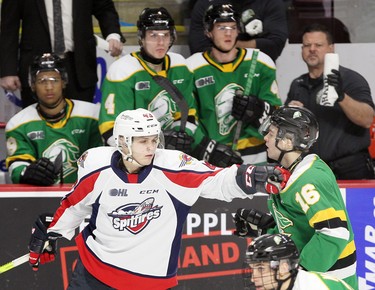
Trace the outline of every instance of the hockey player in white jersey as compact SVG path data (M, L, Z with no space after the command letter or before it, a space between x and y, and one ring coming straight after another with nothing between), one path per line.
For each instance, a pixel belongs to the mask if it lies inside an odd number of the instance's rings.
M40 264L53 260L56 249L56 240L61 237L72 239L76 229L89 214L91 217L87 226L76 238L79 258L68 289L117 289L136 290L167 289L177 285L177 268L183 227L190 209L199 197L229 201L235 198L247 198L258 191L274 193L282 190L288 178L288 172L272 166L233 165L227 168L217 168L203 161L199 161L180 151L160 148L162 143L162 136L160 124L152 113L144 109L123 111L115 120L114 133L116 147L99 147L87 150L79 160L78 180L70 192L63 199L53 218L42 214L34 224L29 246L30 252L30 263L36 271ZM50 246L43 250L46 240Z

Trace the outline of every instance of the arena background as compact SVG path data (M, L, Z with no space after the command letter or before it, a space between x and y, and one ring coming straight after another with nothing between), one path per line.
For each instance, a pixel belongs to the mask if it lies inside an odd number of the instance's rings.
M235 200L231 203L200 199L191 212L185 227L180 258L179 285L175 290L202 290L206 289L219 290L243 289L241 273L243 255L249 241L230 235L233 228L232 215L238 207L255 207L265 210L265 196L256 196L252 201ZM69 190L69 186L37 188L6 184L0 184L0 266L26 253L31 225L39 213L56 210L62 196ZM335 2L335 16L339 18L349 27L352 43L337 43L336 50L340 56L340 64L352 68L360 73L367 79L373 93L375 92L375 31L373 27L375 9L371 9L374 0L340 0ZM360 281L360 289L375 289L375 181L350 182L339 182L354 229L358 258L358 273ZM65 289L77 256L74 241L60 240L59 245L59 253L56 262L43 266L37 273L31 270L27 263L0 275L0 289L36 289ZM142 1L114 0L121 19L122 30L128 41L125 47L125 53L138 49L134 23L142 8L165 6L172 12L177 24L178 40L171 50L188 57L189 53L186 40L188 29L189 14L187 10L187 0ZM282 54L277 61L277 76L281 99L285 100L291 80L307 71L300 55L301 44L287 42ZM20 108L19 92L7 93L0 89L0 183L9 183L5 166L5 143L4 128L6 123ZM98 72L99 80L94 101L99 102L101 97L99 88L109 66L115 60L104 51L98 48ZM290 3L304 1L285 1L286 5ZM94 31L99 34L98 27Z

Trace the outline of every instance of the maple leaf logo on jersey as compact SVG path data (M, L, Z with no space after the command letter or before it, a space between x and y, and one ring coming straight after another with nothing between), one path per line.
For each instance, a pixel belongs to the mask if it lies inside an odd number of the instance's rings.
M133 203L121 206L107 215L113 218L112 222L114 228L120 231L127 230L133 234L137 234L143 230L150 222L150 221L159 217L161 213L162 206L154 205L154 198L152 197L145 200L141 203Z

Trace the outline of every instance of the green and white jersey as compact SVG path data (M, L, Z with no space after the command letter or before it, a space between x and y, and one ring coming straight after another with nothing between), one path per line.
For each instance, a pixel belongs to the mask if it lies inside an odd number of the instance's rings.
M234 94L237 89L245 89L251 65L253 49L238 49L238 53L236 58L233 62L222 64L215 61L210 55L210 50L203 53L196 53L187 59L187 65L194 75L194 93L198 107L198 119L203 132L206 136L223 144L232 145L233 137L237 122L231 114ZM282 103L278 94L278 86L276 80L276 69L275 64L269 56L261 52L259 52L254 73L250 94L257 97L272 106L280 106ZM258 133L258 129L249 123L248 125L242 128L242 132L238 142L238 150L244 155L243 153L251 154L251 148L255 149L265 143L263 137ZM243 151L248 148L247 152Z
M356 266L356 250L352 228L345 205L334 175L328 165L315 154L309 154L295 168L285 188L278 195L270 195L268 202L268 207L276 221L277 226L268 232L273 233L281 233L289 235L295 243L300 253L300 264L306 269L310 271L325 272L331 275L344 280L355 289L357 289Z
M179 54L168 52L164 59L163 70L159 72L154 71L142 58L139 51L127 55L117 60L111 65L101 88L102 94L102 104L99 117L99 129L102 135L112 131L115 119L119 113L125 110L131 110L139 108L143 108L152 112L161 124L163 130L179 127L179 121L181 117L180 110L167 91L153 80L153 75L160 75L169 79L185 97L189 107L189 119L186 127L188 135L193 135L196 130L196 105L192 94L193 84L192 74L186 66L186 60Z
M99 105L77 100L66 99L66 116L61 120L55 123L48 123L38 112L35 104L29 106L18 113L10 119L6 126L7 152L6 164L8 168L13 183L19 183L21 171L32 162L40 158L45 157L53 161L62 150L63 154L63 183L72 183L76 182L77 176L77 160L87 149L103 145L101 136L98 129L98 123Z
M354 289L345 282L345 281L324 273L312 272L308 272L303 270L299 270L295 281L292 290L312 290L310 289L319 290L352 290Z

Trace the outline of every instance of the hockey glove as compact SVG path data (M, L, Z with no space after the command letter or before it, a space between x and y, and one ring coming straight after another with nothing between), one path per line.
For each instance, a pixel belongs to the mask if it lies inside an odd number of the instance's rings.
M233 234L242 237L256 237L265 234L269 228L273 228L276 224L271 214L262 212L255 209L247 209L239 208L236 213L234 217L234 221L235 223L236 229Z
M248 22L246 23L245 24L245 32L251 36L255 36L262 33L263 31L263 24L261 20L253 18L250 18Z
M234 164L242 164L243 162L240 156L227 145L221 144L214 140L205 137L202 141L195 149L193 154L196 158L200 160L204 160L218 167L226 167L230 166Z
M256 127L260 127L260 121L265 111L265 102L257 97L252 95L248 96L243 96L243 90L236 90L234 98L233 97L232 115L235 119L243 121L244 124L248 124L250 123Z
M29 250L29 263L32 267L34 271L38 271L39 264L43 264L54 261L55 259L57 244L57 239L61 237L61 235L53 232L47 234L47 229L53 219L53 214L41 214L35 222L33 226L30 241L28 246ZM48 246L45 247L46 242L48 242Z
M192 150L192 144L195 140L185 132L179 132L171 130L166 130L168 131L163 132L165 143L165 147L166 149L179 150L184 152L188 154L190 154Z
M54 184L56 178L58 177L55 168L54 164L47 158L43 157L33 162L25 168L21 174L20 179L20 183L23 183L35 185L41 185L48 186Z
M278 194L285 186L290 176L290 172L287 170L278 166L268 165L263 166L245 165L241 165L238 169L236 179L238 185L245 193L249 194L253 194L257 192L260 192L272 194Z
M327 81L328 85L333 86L335 89L337 93L338 97L337 102L341 102L344 98L344 94L341 75L339 71L334 69L332 69L332 73L327 75Z

